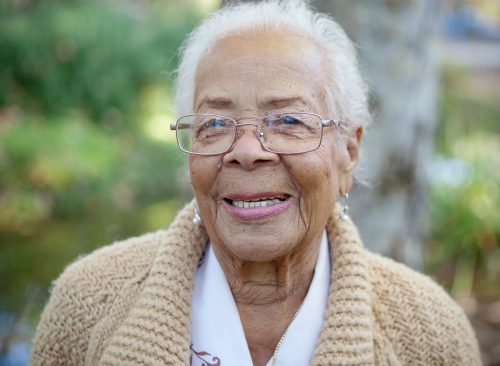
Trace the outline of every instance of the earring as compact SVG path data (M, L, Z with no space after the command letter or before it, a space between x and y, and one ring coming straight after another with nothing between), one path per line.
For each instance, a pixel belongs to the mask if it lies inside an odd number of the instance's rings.
M348 210L349 208L347 204L348 196L348 194L347 193L342 196L343 202L343 206L342 211L339 217L339 218L341 221L345 221L349 220Z
M195 225L201 225L202 223L201 218L199 214L199 210L196 208L195 207L194 213L193 220L192 218L192 223Z

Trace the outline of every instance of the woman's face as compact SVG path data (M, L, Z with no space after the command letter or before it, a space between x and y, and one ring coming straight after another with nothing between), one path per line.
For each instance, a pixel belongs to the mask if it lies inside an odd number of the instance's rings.
M351 172L356 160L361 128L350 138L342 137L337 127L325 128L321 146L316 151L295 155L280 155L263 150L256 136L254 126L244 126L232 150L223 155L211 156L190 156L189 164L191 180L203 223L217 251L243 261L269 261L299 252L320 238L339 191L347 192L351 184ZM196 75L194 105L195 113L221 114L242 122L255 122L257 118L267 114L285 112L311 112L326 118L333 118L326 107L324 90L325 72L323 55L310 39L304 37L263 33L251 36L229 36L216 43L201 59ZM267 202L265 207L243 207L255 205L256 200Z

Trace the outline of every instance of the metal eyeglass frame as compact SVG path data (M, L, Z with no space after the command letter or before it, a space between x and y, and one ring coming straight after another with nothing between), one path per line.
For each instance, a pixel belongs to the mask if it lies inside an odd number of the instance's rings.
M323 135L323 128L328 127L347 127L347 122L341 119L322 119L322 117L314 113L304 112L287 112L283 113L276 113L262 116L258 118L256 123L247 122L239 123L234 119L220 114L190 114L179 117L174 124L170 124L170 130L176 130L176 138L177 144L180 150L191 155L210 156L221 155L231 151L240 134L238 127L251 125L256 127L256 136L261 145L264 150L272 153L279 154L290 155L301 154L313 151L317 149L321 146ZM264 133L259 130L259 122L270 116L281 115L285 115L288 114L295 115L299 114L317 116L321 122L321 135L318 144L315 148L309 150L298 152L281 152L272 150L266 147L261 139L264 137ZM213 153L199 153L186 150L182 147L179 141L178 131L179 127L178 121L182 118L187 117L191 117L194 116L209 116L225 118L234 122L234 128L235 132L233 138L233 140L227 149L221 152ZM248 118L240 118L244 120Z

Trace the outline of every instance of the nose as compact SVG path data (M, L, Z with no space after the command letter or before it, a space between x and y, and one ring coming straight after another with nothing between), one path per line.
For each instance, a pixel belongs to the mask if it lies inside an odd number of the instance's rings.
M223 156L223 163L227 166L240 166L246 170L252 170L260 166L277 164L280 159L279 155L268 151L263 148L256 134L256 126L252 124L248 124L243 126L239 125L237 137L232 149Z

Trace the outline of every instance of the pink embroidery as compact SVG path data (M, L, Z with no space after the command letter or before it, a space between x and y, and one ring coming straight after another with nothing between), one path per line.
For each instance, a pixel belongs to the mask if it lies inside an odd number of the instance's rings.
M193 349L193 344L190 345L190 351L191 349L192 353L190 360L190 364L193 365L193 355L199 359L202 363L201 366L220 366L221 362L219 358L215 356L212 356L210 353L203 351L198 352ZM207 361L204 357L209 358L211 357L211 361Z

